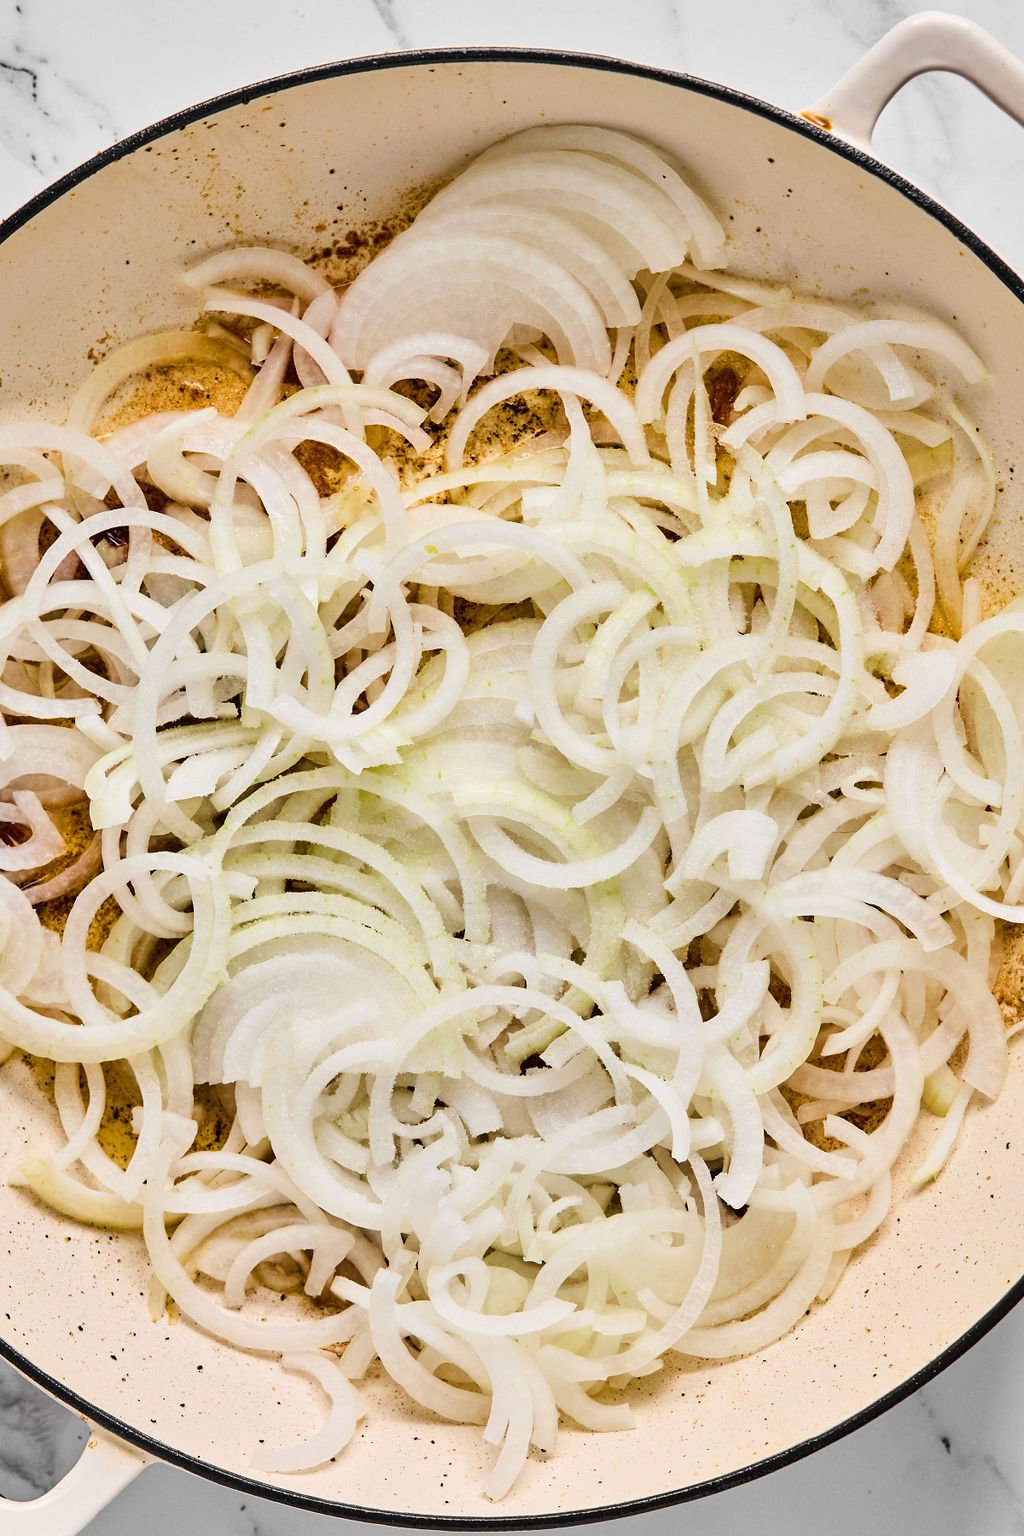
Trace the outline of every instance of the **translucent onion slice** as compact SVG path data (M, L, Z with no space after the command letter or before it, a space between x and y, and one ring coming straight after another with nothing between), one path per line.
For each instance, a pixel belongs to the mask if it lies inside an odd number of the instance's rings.
M328 1398L330 1409L327 1420L317 1432L295 1446L260 1446L250 1455L250 1464L259 1471L276 1474L295 1473L311 1470L333 1459L343 1451L353 1437L362 1412L356 1392L339 1363L332 1364L330 1358L318 1351L282 1354L281 1364L286 1370L305 1374L317 1382Z

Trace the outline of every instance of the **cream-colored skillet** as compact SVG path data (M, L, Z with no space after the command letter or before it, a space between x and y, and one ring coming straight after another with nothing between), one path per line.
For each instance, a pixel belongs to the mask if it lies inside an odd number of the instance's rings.
M726 219L736 268L839 296L907 299L952 320L990 366L993 382L975 401L1005 488L982 576L1024 575L1021 492L1009 470L1024 447L1024 281L952 216L869 155L876 115L904 81L926 69L956 70L1024 121L1024 68L969 22L928 13L898 26L812 112L796 117L717 85L603 58L500 50L390 55L301 72L194 108L114 147L35 199L0 228L0 369L3 413L56 409L88 368L89 349L193 320L190 301L176 279L183 261L238 240L303 249L392 214L410 190L445 177L494 140L542 120L590 122L626 129L676 152ZM811 1452L895 1402L964 1351L1024 1293L1024 1068L1018 1056L1001 1099L971 1118L961 1147L938 1183L906 1199L828 1301L771 1351L733 1362L670 1368L652 1379L632 1434L565 1433L556 1458L535 1464L500 1507L486 1502L479 1486L484 1451L475 1428L426 1421L381 1383L363 1434L334 1465L280 1481L254 1475L247 1462L258 1435L277 1442L318 1409L310 1387L179 1322L152 1323L145 1308L145 1260L137 1239L80 1228L44 1209L5 1179L27 1144L51 1134L51 1109L22 1062L0 1071L0 1351L15 1367L85 1415L95 1431L78 1467L43 1501L0 1508L0 1525L13 1536L72 1536L150 1459L159 1458L236 1487L325 1512L407 1524L517 1527L606 1518L704 1494Z

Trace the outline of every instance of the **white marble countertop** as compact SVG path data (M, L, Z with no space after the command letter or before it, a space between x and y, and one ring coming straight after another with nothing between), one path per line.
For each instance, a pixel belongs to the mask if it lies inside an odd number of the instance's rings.
M716 8L705 0L300 0L87 0L4 0L0 7L0 217L56 177L114 140L194 101L267 76L341 57L412 47L480 44L560 47L611 54L710 77L795 109L816 98L894 21L916 9L908 0L733 0ZM692 1507L622 1522L630 1536L655 1536L686 1523L703 1536L728 1536L745 1529L767 1536L811 1528L848 1536L868 1530L937 1536L1007 1536L1024 1528L1024 1309L1017 1309L963 1360L888 1415L802 1463ZM1016 266L1024 270L1024 133L959 79L932 77L913 84L884 117L875 143L880 154L949 205ZM90 1536L181 1536L326 1536L340 1524L241 1496L171 1469L150 1470L89 1527ZM48 1486L75 1455L79 1425L0 1364L0 1492L23 1498ZM1024 57L1024 7L1019 0L970 0L945 7L969 15Z

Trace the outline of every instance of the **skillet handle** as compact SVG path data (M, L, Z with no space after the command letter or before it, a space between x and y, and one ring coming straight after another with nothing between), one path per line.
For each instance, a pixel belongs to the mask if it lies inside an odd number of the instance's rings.
M865 150L870 148L872 134L881 112L904 85L919 75L937 70L961 75L1024 127L1024 65L982 28L964 17L937 11L925 11L904 19L883 36L831 89L801 115L810 122Z
M0 1498L0 1524L5 1536L76 1536L101 1511L151 1462L151 1457L91 1426L89 1440L77 1463L56 1486L34 1500L17 1502Z

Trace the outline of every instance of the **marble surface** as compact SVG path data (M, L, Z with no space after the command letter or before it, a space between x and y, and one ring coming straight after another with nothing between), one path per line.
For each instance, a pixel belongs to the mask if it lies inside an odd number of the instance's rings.
M478 44L558 47L618 55L716 79L796 109L818 96L889 26L915 8L905 0L734 0L717 8L703 0L320 0L132 0L0 0L0 217L53 179L118 138L181 107L226 89L309 64L392 49ZM838 1536L902 1531L911 1536L1004 1536L1024 1530L1024 1310L1017 1311L953 1368L888 1415L806 1461L692 1507L622 1522L630 1536L658 1536L685 1523L702 1536L727 1536L746 1529L767 1536L814 1528ZM931 77L910 86L884 116L875 141L879 154L947 203L1016 266L1024 269L1024 133L959 79ZM323 1536L339 1524L240 1496L168 1468L150 1470L89 1527L90 1536L179 1536L183 1528L204 1536ZM0 1365L0 1494L23 1499L49 1486L75 1458L82 1436L78 1422ZM1024 57L1024 9L1019 0L973 0L947 7L978 20Z

